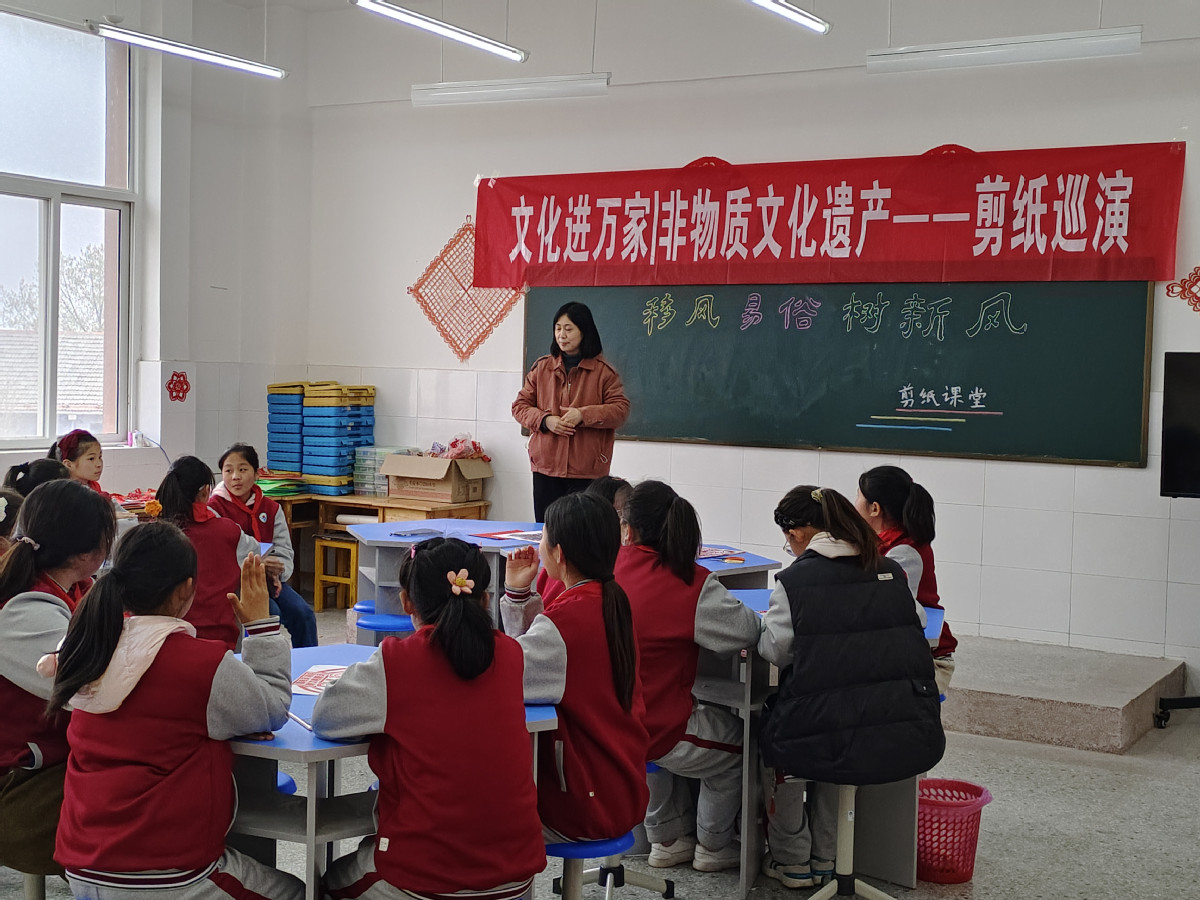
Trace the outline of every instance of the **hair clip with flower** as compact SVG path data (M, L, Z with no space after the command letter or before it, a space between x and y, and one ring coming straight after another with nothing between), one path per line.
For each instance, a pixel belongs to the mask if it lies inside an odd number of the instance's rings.
M457 572L451 571L447 572L447 578L451 586L452 592L456 595L467 594L471 594L472 588L476 585L474 581L468 577L468 570L464 568Z

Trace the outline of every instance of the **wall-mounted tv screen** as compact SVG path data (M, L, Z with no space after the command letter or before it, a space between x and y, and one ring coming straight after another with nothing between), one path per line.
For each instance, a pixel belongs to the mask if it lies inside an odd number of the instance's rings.
M1200 497L1200 352L1169 352L1165 354L1164 379L1164 398L1160 495L1173 497Z

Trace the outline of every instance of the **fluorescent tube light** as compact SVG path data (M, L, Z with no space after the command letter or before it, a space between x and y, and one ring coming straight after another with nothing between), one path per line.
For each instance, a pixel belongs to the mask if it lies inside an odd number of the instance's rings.
M1140 51L1142 29L1141 25L1076 32L1036 35L975 41L906 47L867 52L866 69L869 74L1061 60L1133 54Z
M104 22L85 20L87 27L94 33L104 38L142 47L271 78L281 79L287 75L286 71L280 68L202 48L192 45L120 27Z
M449 39L498 55L516 62L525 62L530 54L523 50L416 12L383 0L350 0L350 3L361 8Z
M831 27L830 23L811 13L804 10L785 0L751 0L752 3L777 14L820 34L828 34Z
M608 91L610 72L578 75L551 76L536 78L507 79L415 85L411 89L411 98L413 106L429 106L540 99L573 98L605 95Z

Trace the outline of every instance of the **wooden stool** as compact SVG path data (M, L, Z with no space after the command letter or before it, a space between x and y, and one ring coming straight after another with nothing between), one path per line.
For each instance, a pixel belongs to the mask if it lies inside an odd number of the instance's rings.
M358 571L358 542L352 538L322 534L314 537L314 589L313 602L316 613L324 609L327 591L331 588L335 590L335 603L338 608L351 607L356 603ZM334 569L330 572L326 570L327 554L330 550L335 554Z

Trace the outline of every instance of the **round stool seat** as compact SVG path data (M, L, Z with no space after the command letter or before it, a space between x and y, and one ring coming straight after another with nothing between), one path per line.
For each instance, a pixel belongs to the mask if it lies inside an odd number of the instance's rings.
M619 855L630 848L635 842L634 834L631 832L613 839L554 843L546 844L546 855L567 859L580 859L599 858Z
M356 622L357 628L379 632L409 632L414 631L411 617L407 615L393 614L368 614L359 616Z
M370 599L364 599L359 601L354 605L353 610L361 615L366 614L375 614L375 601Z
M293 777L282 771L277 771L277 779L276 790L282 794L293 795L297 792L297 786Z

